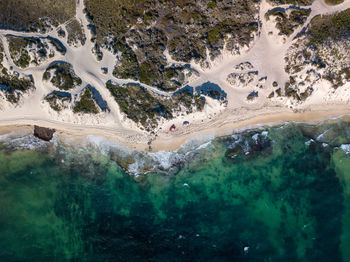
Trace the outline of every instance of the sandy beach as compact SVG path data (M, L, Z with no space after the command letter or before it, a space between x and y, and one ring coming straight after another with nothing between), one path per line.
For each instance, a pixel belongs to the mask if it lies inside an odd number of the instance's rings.
M174 132L169 131L159 132L159 136L153 138L151 145L153 152L162 151L171 151L179 148L188 141L195 140L203 143L215 137L230 135L245 130L273 126L291 122L300 123L308 123L313 124L325 121L330 121L341 118L345 118L350 115L350 108L346 105L339 105L325 106L321 105L303 112L292 112L289 110L281 110L273 112L273 110L263 110L252 112L247 112L247 115L239 118L228 118L224 121L217 119L213 119L213 121L208 123L204 123L194 126L188 126L179 128ZM38 125L49 128L54 128L59 137L68 140L73 143L83 142L87 137L92 136L101 138L114 143L118 143L126 146L131 149L149 151L149 146L148 142L152 137L145 134L143 135L124 137L112 128L91 126L85 126L48 121L40 120L26 120L8 120L0 122L0 136L11 133L15 136L33 133L33 125Z
M34 37L46 36L59 37L55 30L47 34L18 32L9 30L0 30L0 36L7 58L4 63L7 68L11 67L19 73L33 76L36 89L30 93L24 95L19 104L15 105L11 104L1 97L0 110L0 134L14 132L32 132L32 126L37 125L56 129L60 137L83 139L89 136L102 137L110 141L122 144L134 149L158 151L165 150L174 150L191 139L204 140L217 136L227 135L242 129L293 121L298 122L316 122L331 118L350 114L350 87L349 83L335 89L326 80L319 78L313 85L314 92L304 101L297 101L290 97L276 96L269 98L269 94L275 90L274 81L278 82L282 89L289 76L285 71L285 57L295 41L294 36L302 30L303 25L288 37L279 35L274 23L267 21L264 14L274 6L264 0L260 7L259 17L262 21L261 29L250 46L242 48L239 54L223 51L222 55L214 61L208 60L208 67L204 68L195 63L191 63L192 68L198 71L198 75L188 79L188 85L198 86L209 81L219 85L227 95L227 104L208 98L203 111L189 114L177 113L174 119L161 121L158 127L150 133L146 132L120 112L118 105L104 85L110 79L119 84L128 83L130 79L113 79L112 73L115 63L115 55L104 49L104 58L99 62L91 51L93 44L88 40L85 45L75 47L69 46L66 39L62 41L67 48L67 54L57 56L39 66L33 66L23 69L16 66L10 57L8 44L5 38L9 34L17 36ZM70 107L56 113L43 98L55 88L52 84L42 80L46 67L54 60L60 60L71 64L83 80L83 84L71 94L76 95L88 84L93 85L108 103L111 112L101 112L96 115L88 114L75 114ZM307 23L316 15L336 12L350 7L350 1L346 0L343 4L332 6L326 5L323 0L317 0L309 7L312 11ZM242 85L228 80L229 74L246 74L251 69L259 73L248 85ZM82 23L87 38L91 39L91 33L88 29L88 22L83 12L83 0L77 6L76 19ZM254 91L259 92L258 98L248 101L247 96ZM165 93L145 84L145 88L160 95ZM101 67L109 68L109 74L102 74ZM240 64L251 66L242 70L237 69ZM167 55L168 63L174 63L169 55ZM168 130L173 124L177 128L173 131Z

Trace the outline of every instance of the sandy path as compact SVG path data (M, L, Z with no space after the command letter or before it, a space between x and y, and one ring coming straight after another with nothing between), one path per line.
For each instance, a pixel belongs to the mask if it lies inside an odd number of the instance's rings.
M235 65L248 61L252 63L255 70L259 70L259 77L268 76L267 86L271 86L273 80L283 84L289 78L284 69L284 57L288 49L293 43L293 39L298 30L284 42L269 34L272 29L268 27L264 16L267 11L273 7L264 0L260 7L259 16L262 22L260 30L260 36L256 38L253 45L246 51L237 56L225 53L221 58L213 62L213 66L209 69L202 69L198 65L192 64L194 68L200 73L199 77L189 82L193 87L209 81L219 84L228 94L228 104L226 108L213 106L203 113L196 113L177 119L163 123L162 129L158 131L158 136L153 138L152 146L154 150L165 150L177 148L188 139L210 135L222 135L227 134L238 128L254 126L264 123L279 123L283 121L309 121L322 119L350 113L346 102L335 100L329 105L315 103L303 107L304 113L294 113L282 102L271 101L263 97L272 89L258 90L263 94L255 103L248 103L246 99L247 93L256 89L255 87L249 87L242 89L231 86L226 82L227 75L232 72ZM66 136L85 137L90 134L103 136L110 140L125 144L130 147L143 150L148 147L149 135L139 130L136 125L124 120L114 99L105 87L105 82L110 79L119 84L131 82L138 83L137 81L113 78L112 73L116 57L111 53L103 49L104 56L102 61L98 61L92 52L93 44L90 40L91 34L88 28L88 22L83 12L84 6L82 1L78 1L76 17L82 23L87 39L85 45L77 47L68 46L67 39L60 39L67 49L66 56L58 55L53 59L65 61L72 64L76 72L83 80L83 87L87 84L93 85L101 94L104 99L108 102L111 112L97 117L91 116L81 117L67 112L65 118L54 115L42 102L43 97L54 88L41 80L46 67L54 60L48 61L37 67L31 67L24 69L19 68L14 65L9 53L6 35L41 37L51 36L57 38L57 33L56 29L46 34L17 32L10 30L0 30L0 39L4 44L5 52L10 64L16 71L26 74L32 74L37 88L33 94L25 98L22 104L14 108L10 107L4 110L0 117L0 124L3 128L16 125L30 125L35 124L55 128L62 131L61 134ZM334 12L350 8L350 0L346 0L343 4L336 6L328 6L321 0L316 0L311 7L312 11L308 22L316 15ZM150 86L145 86L151 91L160 95L168 96L172 93L167 93ZM175 122L178 128L175 132L168 132L169 126ZM182 127L182 121L187 118L192 120L190 126ZM101 67L108 67L109 71L107 75L102 74ZM169 61L173 62L170 56L166 54Z

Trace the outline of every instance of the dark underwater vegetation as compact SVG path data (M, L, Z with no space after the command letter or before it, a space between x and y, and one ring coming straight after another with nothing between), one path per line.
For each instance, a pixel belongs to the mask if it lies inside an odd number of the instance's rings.
M81 148L59 144L28 149L8 140L1 141L0 160L0 261L210 261L350 261L350 156L350 122L340 121L315 125L289 124L215 139L200 147L170 172L154 171L136 176L125 171L114 161L110 154L90 147Z

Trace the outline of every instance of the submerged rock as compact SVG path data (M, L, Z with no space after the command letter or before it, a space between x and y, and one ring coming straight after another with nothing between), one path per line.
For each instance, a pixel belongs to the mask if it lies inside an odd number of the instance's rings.
M309 125L305 124L300 126L300 129L304 137L312 139L320 143L326 143L332 146L337 147L347 142L350 137L350 126L349 122L345 121L340 122L336 121L336 122L326 125L322 124L316 125Z
M246 160L255 157L261 153L265 153L270 154L272 149L272 142L267 135L267 131L264 131L260 133L252 133L242 134L234 137L227 141L228 145L228 149L226 151L225 156L233 161Z
M46 141L50 141L52 139L55 132L55 130L54 129L50 129L48 128L42 127L35 125L34 128L34 136L42 140Z

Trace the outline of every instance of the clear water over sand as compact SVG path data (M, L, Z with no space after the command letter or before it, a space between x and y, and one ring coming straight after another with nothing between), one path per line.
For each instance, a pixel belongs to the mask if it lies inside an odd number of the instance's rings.
M10 143L2 142L0 154L0 261L209 261L350 261L350 157L346 152L350 147L350 123L340 122L315 126L289 125L215 139L191 154L188 162L182 163L169 174L165 172L155 172L136 178L127 174L111 158L109 153L89 148L67 148L61 145L40 147L34 150L18 149Z

